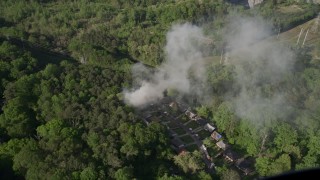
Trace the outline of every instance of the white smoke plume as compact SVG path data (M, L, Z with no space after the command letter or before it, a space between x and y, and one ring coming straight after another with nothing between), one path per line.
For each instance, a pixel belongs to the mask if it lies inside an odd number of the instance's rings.
M262 19L258 18L244 18L240 19L237 19L230 24L228 28L235 30L226 36L229 47L229 58L226 62L234 66L234 86L231 91L238 91L233 96L227 96L234 106L236 114L241 118L257 122L263 122L270 119L283 119L288 115L291 109L289 104L286 100L285 93L281 85L285 80L287 75L292 72L295 60L293 51L289 48L282 45L274 39L273 40L263 39L271 35L271 26L266 25Z
M151 103L163 97L163 92L167 89L174 89L182 93L189 93L191 89L190 86L189 73L191 68L195 72L196 78L201 82L204 78L204 69L201 48L202 40L206 38L203 34L202 29L196 26L187 23L185 24L173 26L171 30L167 34L167 43L165 47L166 59L164 63L160 65L155 73L145 73L145 78L135 78L139 86L138 88L132 91L125 91L125 102L134 106L142 106L148 103ZM133 72L134 78L143 72L148 71L140 63L133 68Z
M271 26L264 22L262 18L245 18L241 17L232 20L226 27L224 38L225 44L225 57L224 65L234 67L233 78L233 85L224 94L225 100L231 102L238 117L256 122L263 122L269 119L285 119L291 110L289 103L286 100L286 93L281 86L285 81L288 74L292 72L295 61L294 53L291 49L282 45L275 40L270 40L266 39L271 35ZM142 106L146 104L154 102L163 97L163 92L167 89L175 89L182 93L191 93L207 100L211 98L206 87L206 76L203 55L204 50L202 40L206 38L203 33L201 28L188 24L175 25L167 35L167 43L165 47L166 60L153 74L140 64L136 65L133 69L133 73L137 89L125 92L125 99L127 103L136 106ZM189 74L192 68L196 79L199 86L190 85Z

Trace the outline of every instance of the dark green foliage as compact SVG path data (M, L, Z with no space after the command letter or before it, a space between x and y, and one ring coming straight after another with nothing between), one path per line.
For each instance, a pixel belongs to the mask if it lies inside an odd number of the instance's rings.
M28 70L28 65L19 67L7 68L14 61L25 54L19 54L19 50L8 44L2 44L5 61L1 61L4 65L2 69L4 85L4 104L0 118L0 126L3 133L2 138L8 137L10 141L3 141L0 148L1 164L12 165L13 171L29 179L38 179L43 177L62 178L91 179L113 177L113 178L154 176L159 173L157 169L162 161L167 161L171 157L165 130L158 124L153 124L146 129L142 124L134 124L137 120L132 109L124 105L118 97L118 93L122 92L122 88L130 79L129 74L125 72L118 66L101 67L92 65L81 65L63 61L58 65L48 64L41 72L36 72L37 66ZM6 167L1 167L1 171L11 172L10 168L5 170ZM18 76L5 76L17 71ZM149 170L140 165L148 163ZM25 62L32 58L27 53ZM167 168L158 175L163 176L163 172L168 172ZM122 166L132 167L130 171Z
M233 6L221 0L190 0L186 1L162 0L111 0L107 2L102 0L89 1L53 0L30 1L16 0L2 0L0 4L0 172L0 179L24 178L29 179L127 179L211 179L212 175L204 171L205 167L199 152L176 156L171 151L166 129L156 122L148 126L143 125L132 108L123 103L121 92L131 84L130 68L133 63L138 61L152 66L158 66L164 59L165 34L173 24L187 22L204 25L206 33L214 37L215 51L208 54L220 55L220 50L225 46L220 32L225 23L227 13L234 15L238 13L262 15L278 28L285 30L315 16L319 9L318 5L298 4L302 11L287 14L277 11L278 4L284 5L293 3L278 1L265 2L254 10L247 11L241 6ZM253 156L256 160L256 171L261 176L271 175L294 169L300 169L320 166L320 133L319 129L320 109L320 71L316 62L312 63L308 48L296 49L299 62L295 65L296 72L291 74L278 88L286 89L285 94L291 106L295 108L291 119L274 119L258 128L250 123L239 118L223 96L233 82L233 67L215 63L207 67L209 88L215 98L209 104L197 108L198 114L212 120L227 142L231 144L235 150L245 155ZM217 167L217 174L222 179L239 179L239 174L228 166ZM268 95L272 94L272 87L266 86L264 92ZM178 93L169 89L169 93L174 96ZM199 135L208 137L206 130ZM71 56L79 62L67 60ZM197 149L197 145L191 145L190 149Z

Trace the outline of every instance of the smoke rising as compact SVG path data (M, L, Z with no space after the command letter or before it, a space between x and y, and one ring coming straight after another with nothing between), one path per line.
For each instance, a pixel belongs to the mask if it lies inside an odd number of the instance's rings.
M285 81L287 75L292 72L295 60L294 54L292 50L282 45L278 42L274 40L263 39L271 35L271 27L264 23L262 19L258 18L248 18L244 19L238 19L230 24L228 28L236 30L227 35L227 41L230 49L229 54L229 58L226 62L235 67L234 80L234 88L239 92L232 96L226 96L232 103L235 109L236 114L243 119L245 119L257 122L263 122L270 119L282 119L287 116L291 109L289 105L286 101L285 93L281 87L281 83Z
M263 21L262 18L235 18L226 26L224 38L225 43L224 58L223 66L230 66L234 67L233 84L224 94L225 100L231 102L236 115L241 118L257 122L258 121L262 122L269 119L279 119L286 118L291 109L289 105L286 101L286 96L281 85L285 80L287 75L292 72L295 61L294 53L291 49L282 45L276 41L267 39L271 34L272 27ZM142 64L137 64L133 69L133 74L136 80L134 84L137 88L134 90L125 92L125 101L134 106L142 106L148 103L151 103L163 97L163 92L167 89L174 89L182 93L192 93L208 100L208 90L206 83L207 75L203 57L204 52L202 40L206 38L203 33L201 28L190 24L174 25L167 35L167 43L165 47L166 61L154 72L150 72ZM191 85L189 76L191 68L193 72L195 80L200 86Z
M174 89L182 93L189 93L191 89L190 86L189 73L191 69L196 72L195 78L202 82L205 79L203 61L201 49L201 40L205 38L203 34L202 29L196 26L187 23L185 24L173 26L171 30L167 34L167 43L165 47L166 61L159 67L155 73L150 73L146 76L150 79L137 80L138 86L137 90L125 92L125 98L126 102L134 106L141 106L155 101L163 97L163 92L167 89ZM134 67L133 75L135 78L137 72L146 72L146 68L139 64Z

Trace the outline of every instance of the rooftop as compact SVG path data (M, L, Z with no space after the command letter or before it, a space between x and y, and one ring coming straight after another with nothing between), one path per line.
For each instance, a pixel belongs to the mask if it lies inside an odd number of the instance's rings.
M212 124L208 123L204 126L204 129L210 132L212 132L216 129L215 128Z
M228 147L227 146L221 139L220 141L215 144L220 148L224 150Z
M216 131L214 131L211 135L212 138L217 141L221 139L222 137L223 136Z
M254 162L254 159L252 158L240 158L242 159L238 159L235 164L237 168L241 170L245 175L247 175L253 172L254 170L253 166Z
M230 149L227 149L224 153L224 155L228 160L232 162L235 161L240 158L240 155L236 152Z

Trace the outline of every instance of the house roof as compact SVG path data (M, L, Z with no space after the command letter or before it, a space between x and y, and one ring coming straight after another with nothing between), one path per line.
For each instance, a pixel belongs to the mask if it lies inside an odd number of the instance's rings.
M230 149L227 149L224 153L225 157L226 157L232 161L235 161L240 158L239 154L234 151Z
M172 108L178 108L178 106L177 102L174 101L172 102L168 105Z
M190 118L193 119L197 117L198 116L194 113L188 110L184 113Z
M215 128L212 124L208 123L204 126L204 129L209 131L210 132L214 131L215 129Z
M244 172L245 175L249 174L254 171L253 164L254 166L254 162L255 163L253 158L241 158L237 160L235 164L237 168Z
M220 141L215 144L220 148L224 150L228 147L227 146L221 139Z
M222 135L220 134L216 131L214 131L211 135L212 138L217 141L222 138Z

